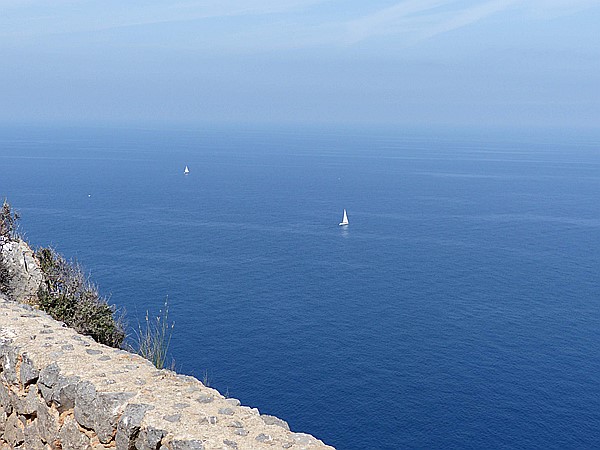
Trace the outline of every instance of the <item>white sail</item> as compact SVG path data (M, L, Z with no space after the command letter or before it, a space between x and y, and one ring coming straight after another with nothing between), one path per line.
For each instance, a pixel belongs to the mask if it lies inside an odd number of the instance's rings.
M349 224L346 210L344 208L343 213L343 217L342 222L339 223L339 227L340 226L348 225Z
M190 171L189 170L188 166L186 165L184 170L184 174L189 174Z

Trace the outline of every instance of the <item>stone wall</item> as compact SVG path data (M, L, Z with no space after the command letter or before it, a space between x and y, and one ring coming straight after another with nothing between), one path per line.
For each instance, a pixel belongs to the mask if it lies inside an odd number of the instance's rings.
M269 449L332 449L308 434L291 432L285 421L272 416L260 414L257 409L241 405L237 399L223 397L218 391L205 386L197 379L167 370L158 370L148 361L137 355L102 345L54 320L45 313L25 304L34 297L42 280L42 274L31 250L25 242L1 240L0 252L11 273L10 298L0 293L0 449L47 450L96 450L107 449L128 450Z
M156 368L140 356L99 344L87 337L80 335L32 307L16 303L0 295L0 449L16 449L33 450L42 449L83 450L118 449L129 450L258 449L263 448L318 449L332 449L310 435L291 432L286 422L273 416L261 415L257 409L241 405L237 399L223 397L218 391L205 386L195 378Z

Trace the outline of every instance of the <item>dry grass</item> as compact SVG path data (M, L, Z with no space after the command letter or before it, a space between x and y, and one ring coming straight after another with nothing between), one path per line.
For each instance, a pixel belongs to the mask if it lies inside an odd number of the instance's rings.
M168 299L166 299L163 307L156 316L151 316L147 310L146 312L144 325L138 323L138 329L136 333L134 346L132 350L153 363L159 369L165 368L165 364L167 363L168 353L174 326L174 322L169 322L169 314ZM174 366L174 361L168 366L172 369Z

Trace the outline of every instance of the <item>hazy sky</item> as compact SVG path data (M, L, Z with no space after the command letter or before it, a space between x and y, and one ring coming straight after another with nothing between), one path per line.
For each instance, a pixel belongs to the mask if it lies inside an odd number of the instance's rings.
M0 121L90 121L121 121L370 123L413 125L532 125L595 126L600 124L600 0L361 0L207 0L203 1L107 0L0 0Z

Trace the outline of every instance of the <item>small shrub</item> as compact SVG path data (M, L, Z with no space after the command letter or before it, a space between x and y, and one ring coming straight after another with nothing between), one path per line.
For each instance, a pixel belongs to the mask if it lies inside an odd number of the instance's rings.
M14 211L5 198L2 207L0 210L0 237L9 240L14 240L18 238L17 227L18 229L17 222L20 217L18 213Z
M47 312L54 318L63 322L80 333L93 337L98 342L114 347L120 347L125 336L124 327L120 319L116 318L116 312L114 307L108 304L106 300L100 296L97 286L91 283L78 263L69 261L50 248L41 248L36 254L41 269L44 275L44 282L38 291L38 301L40 308Z
M170 344L174 322L169 323L169 314L168 301L165 300L164 306L156 317L150 318L148 310L146 312L144 328L139 323L135 338L135 342L132 350L153 363L156 367L160 369L164 368L167 360L167 355ZM171 368L174 368L174 361L172 361Z
M19 218L19 214L13 211L11 206L5 199L0 210L0 248L4 243L14 239L17 237L16 228L17 230L17 222ZM0 292L6 294L10 294L10 287L11 276L2 252L0 252Z
M0 293L6 294L10 294L10 286L9 288L11 278L9 270L4 260L2 253L0 251Z

